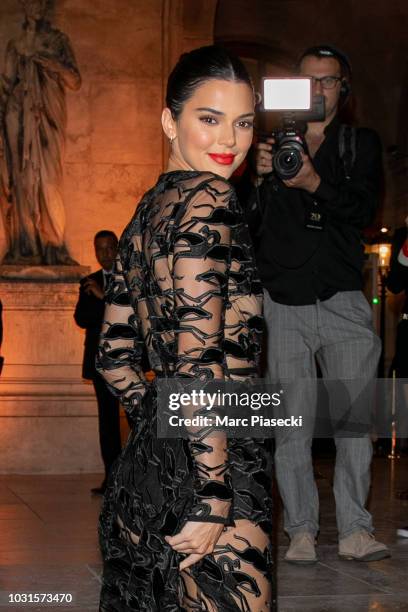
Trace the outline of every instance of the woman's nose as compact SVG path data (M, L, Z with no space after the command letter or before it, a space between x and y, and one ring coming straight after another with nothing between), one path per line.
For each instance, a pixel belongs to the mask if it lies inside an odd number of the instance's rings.
M235 143L236 138L235 135L235 131L234 126L230 125L232 126L224 126L221 132L219 139L219 143L229 147L233 146Z

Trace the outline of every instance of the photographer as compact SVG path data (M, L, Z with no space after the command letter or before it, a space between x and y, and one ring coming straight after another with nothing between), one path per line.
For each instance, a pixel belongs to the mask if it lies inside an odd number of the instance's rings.
M324 378L340 380L350 379L369 380L375 377L380 351L380 342L373 329L371 309L362 292L363 247L360 232L372 222L378 202L382 176L381 145L375 132L367 129L343 128L338 117L339 108L345 103L350 91L351 68L347 57L337 49L327 46L308 48L299 59L298 75L312 78L312 93L324 95L326 112L324 121L308 122L304 137L306 150L301 156L302 165L297 175L289 179L279 178L273 168L272 138L256 146L256 188L251 191L247 207L248 222L253 233L259 270L265 290L264 312L268 334L267 363L267 379L272 380L316 379L316 360ZM314 480L311 452L313 425L285 435L277 434L276 455L276 473L284 508L284 527L291 540L285 559L291 563L316 563L315 538L319 529L318 491ZM337 451L334 481L340 557L369 562L389 556L388 548L374 539L371 515L364 509L369 489L372 446L369 435L349 438L334 435ZM307 384L287 402L290 415L303 415L312 424L316 410L316 389Z

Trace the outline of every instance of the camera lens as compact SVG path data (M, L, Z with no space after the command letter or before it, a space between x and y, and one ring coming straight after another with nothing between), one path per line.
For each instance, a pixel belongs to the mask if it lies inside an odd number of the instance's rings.
M273 164L276 174L282 179L289 179L294 177L299 171L303 164L300 151L298 147L289 146L291 147L282 147L273 157Z
M289 169L290 168L291 168L296 164L296 160L295 156L293 152L290 152L290 153L284 156L283 157L282 162L285 167Z

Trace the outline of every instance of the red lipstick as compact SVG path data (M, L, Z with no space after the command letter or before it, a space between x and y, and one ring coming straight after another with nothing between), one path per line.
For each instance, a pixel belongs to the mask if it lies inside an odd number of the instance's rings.
M215 154L209 153L209 156L217 163L223 165L231 165L235 159L235 155L230 153L226 154Z

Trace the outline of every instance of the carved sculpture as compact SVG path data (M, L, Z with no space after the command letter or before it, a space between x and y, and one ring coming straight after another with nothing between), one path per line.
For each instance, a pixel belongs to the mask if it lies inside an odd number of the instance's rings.
M62 168L66 121L65 89L78 90L81 84L81 79L68 37L45 20L46 0L21 0L25 15L21 35L7 44L5 69L0 82L0 199L2 206L2 222L7 241L6 254L2 262L9 264L52 265L77 263L70 258L64 243L65 213L62 192Z

